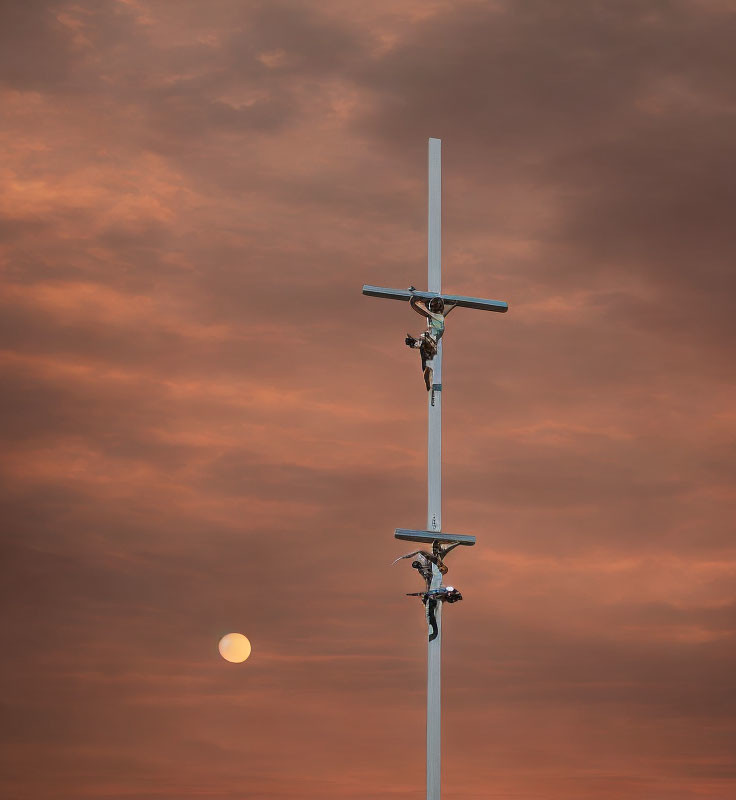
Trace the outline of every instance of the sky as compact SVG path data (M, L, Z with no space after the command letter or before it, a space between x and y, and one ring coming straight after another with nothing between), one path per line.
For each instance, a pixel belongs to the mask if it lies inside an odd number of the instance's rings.
M392 530L426 524L426 394L416 354L402 340L422 324L406 305L361 296L360 285L425 286L427 138L443 142L443 286L450 292L509 301L507 315L460 309L449 318L444 343L444 528L477 536L477 547L453 553L447 578L466 598L444 613L443 788L445 800L727 800L736 796L736 459L734 166L736 155L736 5L725 0L623 2L418 0L252 2L7 0L0 11L0 321L2 518L0 795L17 800L377 800L418 800L424 796L425 626L419 602L403 595L422 588ZM216 643L229 630L247 634L254 652L242 666L221 660Z

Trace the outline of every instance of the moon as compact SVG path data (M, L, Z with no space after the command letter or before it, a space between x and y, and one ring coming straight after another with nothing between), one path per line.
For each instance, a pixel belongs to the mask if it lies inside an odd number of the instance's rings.
M252 648L250 642L247 637L239 633L228 633L219 641L218 648L221 656L226 660L232 663L242 663L250 656Z

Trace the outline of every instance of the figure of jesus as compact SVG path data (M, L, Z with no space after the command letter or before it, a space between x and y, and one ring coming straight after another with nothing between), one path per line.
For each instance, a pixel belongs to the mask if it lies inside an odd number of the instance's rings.
M427 391L431 391L433 379L433 369L431 363L436 355L438 348L438 343L444 332L446 316L456 307L452 304L445 312L445 303L441 297L432 297L428 304L413 294L409 301L412 309L427 319L427 329L417 339L408 333L405 339L406 346L420 350L422 371ZM414 291L412 286L409 291Z

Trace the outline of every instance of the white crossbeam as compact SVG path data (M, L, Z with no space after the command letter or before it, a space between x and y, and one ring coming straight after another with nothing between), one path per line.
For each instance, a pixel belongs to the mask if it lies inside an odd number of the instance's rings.
M453 543L470 546L476 543L476 537L471 535L452 534L445 532L429 531L409 529L395 529L395 538L401 540L413 541L425 543L439 542L441 544L448 544Z
M428 301L435 297L440 297L448 304L463 307L504 313L508 310L507 302L465 296L431 292L402 290L368 285L364 285L362 291L363 295L405 301L409 301L412 295Z

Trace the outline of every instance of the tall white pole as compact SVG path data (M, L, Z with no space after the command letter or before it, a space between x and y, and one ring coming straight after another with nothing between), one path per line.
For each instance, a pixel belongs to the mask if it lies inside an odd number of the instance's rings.
M437 637L428 642L427 727L427 800L440 800L441 774L441 647L442 631L441 624L442 602L436 602L435 609L437 628ZM442 378L442 339L433 363L433 388L428 394L428 510L427 531L441 531L441 440ZM428 291L441 293L441 140L429 138L428 176ZM442 585L442 575L434 564L430 589L436 589Z
M436 357L430 363L432 370L432 384L428 393L428 510L426 530L395 529L397 539L437 545L453 543L446 551L459 544L474 545L475 537L442 533L441 504L441 437L443 340L439 338ZM423 592L429 632L427 682L427 800L440 800L441 788L441 659L443 599L450 601L450 597L440 592L441 599L432 599ZM422 298L431 302L432 296L441 294L441 140L430 138L428 154L428 292L416 293ZM509 305L502 301L451 295L444 300L454 306L501 312L507 311ZM403 301L411 301L415 289L403 290L366 285L362 289L364 295ZM428 586L429 591L441 589L443 576L436 565L432 564L432 574ZM434 624L429 616L434 611ZM451 600L462 599L459 595ZM422 566L422 576L426 575Z
M437 353L430 365L432 369L432 382L428 396L428 510L426 530L395 529L396 539L425 543L431 542L435 546L452 543L442 554L458 544L473 545L476 537L442 533L441 498L441 438L443 342L441 336L437 345ZM443 599L452 602L461 596L451 597L439 591L440 600L423 593L429 631L427 681L427 800L440 800L441 790L441 656ZM416 293L422 298L431 302L432 296L441 294L441 140L430 138L428 153L428 292ZM502 301L452 295L445 298L453 306L472 308L497 312L507 312L508 304ZM415 289L403 290L366 285L362 289L364 295L411 302ZM433 563L428 590L441 590L443 575ZM427 575L422 566L422 576Z

